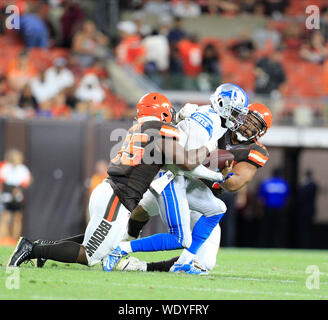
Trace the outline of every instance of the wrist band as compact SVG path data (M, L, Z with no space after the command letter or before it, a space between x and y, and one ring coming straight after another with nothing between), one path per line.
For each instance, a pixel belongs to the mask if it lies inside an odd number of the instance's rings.
M227 182L225 181L227 180L232 176L236 174L233 172L229 173L222 181L218 182L221 183Z

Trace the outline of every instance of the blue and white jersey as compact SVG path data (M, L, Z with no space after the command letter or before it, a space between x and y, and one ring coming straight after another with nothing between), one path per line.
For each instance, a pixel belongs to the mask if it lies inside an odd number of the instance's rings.
M179 131L183 133L180 140L180 144L185 147L186 150L194 149L198 149L210 140L211 138L216 137L216 139L219 139L226 133L227 129L221 127L221 119L218 113L214 111L210 105L205 105L203 106L199 106L195 112L188 118L183 120L178 123L178 127Z

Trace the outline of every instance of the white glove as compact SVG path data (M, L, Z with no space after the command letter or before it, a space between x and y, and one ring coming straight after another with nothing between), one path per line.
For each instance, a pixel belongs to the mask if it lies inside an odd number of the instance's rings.
M176 121L177 123L187 118L191 118L190 117L193 113L197 111L199 105L195 104L188 103L184 105L177 114L176 119Z

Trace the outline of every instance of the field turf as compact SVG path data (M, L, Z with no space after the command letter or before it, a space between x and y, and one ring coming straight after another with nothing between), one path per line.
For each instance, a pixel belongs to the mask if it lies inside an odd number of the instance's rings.
M125 272L115 271L108 273L102 272L100 265L90 268L75 264L66 264L48 261L42 270L24 263L19 269L19 289L8 289L6 285L14 284L11 280L11 271L6 269L7 260L13 249L2 247L0 251L0 299L66 299L99 299L122 300L200 300L243 299L270 300L312 299L319 300L328 300L328 251L311 250L241 249L234 249L222 248L218 254L217 265L208 276L200 276L181 274L150 272ZM180 251L171 252L141 253L134 256L147 261L157 261L176 256ZM307 289L306 282L311 273L306 273L307 266L314 266L320 270L319 281L320 288ZM310 278L307 283L315 284Z

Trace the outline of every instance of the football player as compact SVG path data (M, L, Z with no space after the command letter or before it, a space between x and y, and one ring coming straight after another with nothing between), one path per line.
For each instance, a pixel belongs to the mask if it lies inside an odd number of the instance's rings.
M258 103L249 104L249 112L245 122L237 131L233 132L229 131L220 139L218 144L219 148L229 150L234 154L235 162L233 170L235 174L229 179L221 183L214 183L207 180L201 180L212 190L213 194L218 197L223 190L234 192L240 189L248 183L255 175L258 169L264 166L268 159L269 155L266 148L262 144L257 141L260 137L264 135L271 126L272 122L272 116L271 112L265 105ZM202 274L206 274L206 271L211 269L215 266L217 253L220 245L221 230L219 225L217 225L207 240L202 245L197 252L195 260L194 267L205 270ZM115 268L119 270L164 271L169 271L179 258L179 256L166 261L154 262L148 263L129 256L121 260ZM145 209L140 204L130 217L129 230L129 235L132 239L138 237L141 227L148 221L149 215ZM199 211L191 210L191 230L202 215ZM198 198L201 202L196 188L187 193L188 202ZM154 212L149 212L152 216L158 213L154 207L147 207Z
M160 212L162 220L167 227L169 232L155 235L128 243L122 242L103 264L103 269L110 272L115 264L121 257L130 252L168 250L173 250L179 248L186 248L172 270L179 273L182 269L197 273L201 272L193 266L195 253L208 237L226 211L226 207L222 200L215 197L207 186L195 179L189 179L187 172L184 175L177 175L173 181L169 183L162 193L158 196L149 191L144 196L140 204L149 212ZM186 106L178 113L178 118L187 118L179 122L178 127L188 138L185 145L187 150L191 148L196 148L199 143L210 139L215 129L221 132L220 139L228 130L232 132L236 130L244 123L248 110L248 98L245 92L239 87L233 84L221 84L211 97L211 105L199 106L190 116L186 117L186 108L190 109L193 105ZM190 209L201 212L202 216L196 223L193 231L190 230ZM188 194L192 193L198 194L192 199ZM227 178L234 174L230 173Z
M90 219L84 235L82 245L80 244L81 236L65 241L60 241L49 244L43 242L33 243L24 237L20 239L9 261L8 266L19 266L22 262L32 259L49 259L61 262L76 263L91 266L99 262L115 248L124 236L130 213L134 210L156 175L165 164L176 164L179 169L188 171L194 170L197 175L197 168L204 160L208 154L216 148L218 136L215 135L203 145L196 149L187 151L178 143L180 136L178 129L170 124L174 117L174 110L169 100L160 93L151 93L142 97L137 104L137 123L130 128L121 148L116 157L111 160L108 170L108 177L92 192L89 202ZM202 172L207 171L214 180L224 180L224 174L214 172L204 167Z

